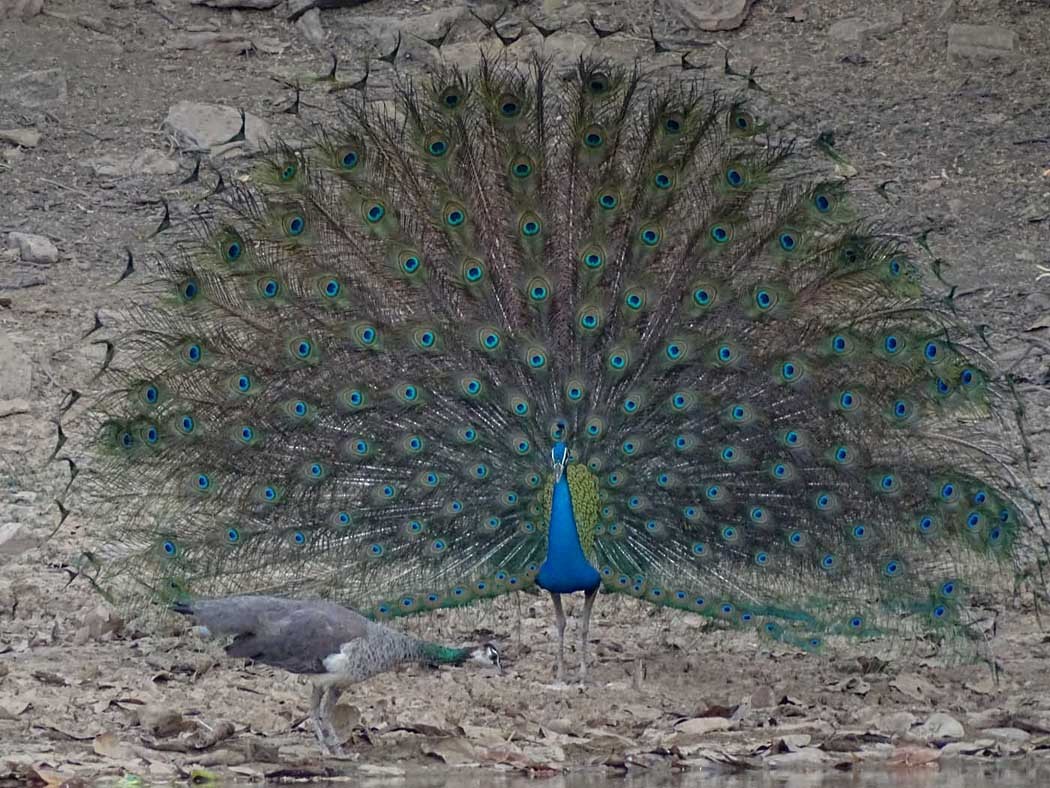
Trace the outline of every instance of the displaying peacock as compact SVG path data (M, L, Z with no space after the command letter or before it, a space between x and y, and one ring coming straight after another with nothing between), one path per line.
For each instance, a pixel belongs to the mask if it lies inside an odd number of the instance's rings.
M977 343L945 297L923 287L918 266L894 239L855 217L835 179L800 186L791 176L790 145L775 144L740 100L596 60L582 60L572 79L559 79L539 60L526 68L488 61L470 74L451 69L402 88L394 105L350 103L340 124L304 147L278 146L265 157L250 186L234 190L163 263L154 288L127 313L132 329L113 340L94 414L99 423L96 457L81 477L101 536L99 584L125 600L254 593L329 597L383 619L474 602L536 585L552 594L557 618L560 679L565 622L559 595L583 591L581 672L585 672L588 619L599 588L709 617L809 651L830 638L936 632L943 644L970 644L967 593L1011 575L1013 548L1025 521L1010 502L1018 491L1003 460L1007 430L981 431L1002 398Z

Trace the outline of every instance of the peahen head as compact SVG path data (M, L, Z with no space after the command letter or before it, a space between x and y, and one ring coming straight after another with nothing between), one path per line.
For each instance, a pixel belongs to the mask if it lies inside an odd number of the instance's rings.
M471 662L486 667L494 666L501 675L504 672L500 653L497 647L491 643L485 643L470 651L466 658Z

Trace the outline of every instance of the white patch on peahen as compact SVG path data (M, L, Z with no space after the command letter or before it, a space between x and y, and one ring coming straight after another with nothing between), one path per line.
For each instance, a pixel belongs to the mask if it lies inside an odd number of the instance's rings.
M261 596L235 596L223 598L173 602L171 607L175 612L192 617L204 636L236 636L225 650L230 657L240 657L300 674L322 674L313 687L310 716L318 741L326 754L342 755L342 744L331 718L332 711L346 687L406 663L462 665L467 662L502 670L501 655L491 642L465 648L449 647L417 639L369 620L353 610L323 600L298 600Z
M260 165L251 188L237 189L163 265L155 287L129 314L133 329L112 341L98 407L97 457L83 475L100 523L100 585L124 600L251 593L318 596L350 604L377 620L457 606L538 585L553 595L559 635L557 677L563 677L564 616L559 595L584 592L580 675L585 675L589 616L599 588L701 615L812 652L831 639L926 634L971 652L969 592L1013 577L1014 545L1027 522L1011 502L1020 492L1010 470L1005 421L993 422L1005 395L949 298L929 290L900 244L855 218L838 181L801 185L780 175L790 148L770 143L744 104L679 81L646 83L635 70L583 60L574 78L555 82L542 62L525 69L485 62L477 72L442 71L424 84L403 84L395 106L350 103L341 124L304 148L278 147Z

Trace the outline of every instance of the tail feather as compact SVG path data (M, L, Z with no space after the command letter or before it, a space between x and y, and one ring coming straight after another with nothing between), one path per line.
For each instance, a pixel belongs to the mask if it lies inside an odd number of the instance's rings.
M1014 542L1025 523L1011 502L1016 487L996 458L1005 438L974 425L999 412L1002 395L955 313L922 283L919 267L892 238L855 216L838 181L799 186L781 175L792 146L768 143L762 126L737 99L678 85L649 85L637 71L584 59L573 81L556 85L542 60L525 71L490 61L472 75L450 70L402 90L396 111L351 104L339 130L327 132L311 150L277 147L260 167L253 190L241 190L202 230L202 238L163 264L154 297L130 313L135 326L96 409L101 433L89 490L108 512L122 554L110 571L184 591L320 594L387 616L464 603L529 586L545 556L552 442L572 446L575 519L606 588L762 630L808 649L830 635L965 630L964 589L1009 572Z

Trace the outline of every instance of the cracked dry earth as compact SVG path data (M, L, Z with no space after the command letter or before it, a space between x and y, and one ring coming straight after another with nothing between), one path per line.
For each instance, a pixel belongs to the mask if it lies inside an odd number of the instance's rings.
M54 501L69 480L67 466L49 462L62 394L91 376L100 361L99 348L80 341L97 309L108 322L126 247L144 257L165 198L179 222L222 171L230 179L250 169L251 142L206 156L202 183L179 186L200 154L177 129L179 102L212 102L223 140L236 131L237 108L293 139L305 124L331 119L339 93L305 77L328 71L331 51L340 57L337 90L366 79L369 97L390 97L393 67L415 74L440 58L466 65L477 61L478 45L503 47L485 23L500 13L492 6L388 1L323 12L307 28L277 11L222 11L177 0L51 0L44 15L0 24L0 239L13 232L41 236L47 245L0 254L0 783L75 784L139 775L146 783L346 775L378 781L471 764L531 776L550 776L586 768L603 775L767 769L928 774L963 763L1015 760L1036 769L1050 752L1050 643L1034 603L1047 588L1036 583L986 598L988 646L999 665L945 663L923 644L858 643L853 650L810 658L630 600L599 598L591 631L595 663L588 687L551 687L555 645L549 601L533 595L405 623L415 633L450 642L496 637L512 662L505 676L469 670L411 668L378 677L346 694L338 715L356 760L323 761L304 719L310 692L300 677L220 659L217 647L193 639L171 618L122 623L69 567L76 554L92 545L91 511L76 511L59 527ZM998 361L1015 375L1031 428L1036 498L1045 497L1050 285L1035 278L1050 259L1050 7L1047 3L968 0L901 5L890 1L756 2L741 27L714 33L699 30L687 1L568 3L548 0L512 6L495 27L517 57L543 45L561 66L599 42L613 57L640 58L656 70L696 66L720 85L725 46L737 68L754 67L773 121L810 156L817 132L829 131L855 171L850 184L862 208L906 238L924 238L966 315L986 325ZM976 26L976 47L951 49L956 24ZM297 79L302 85L301 116L286 114ZM428 42L452 25L440 52ZM529 19L558 32L544 39Z

